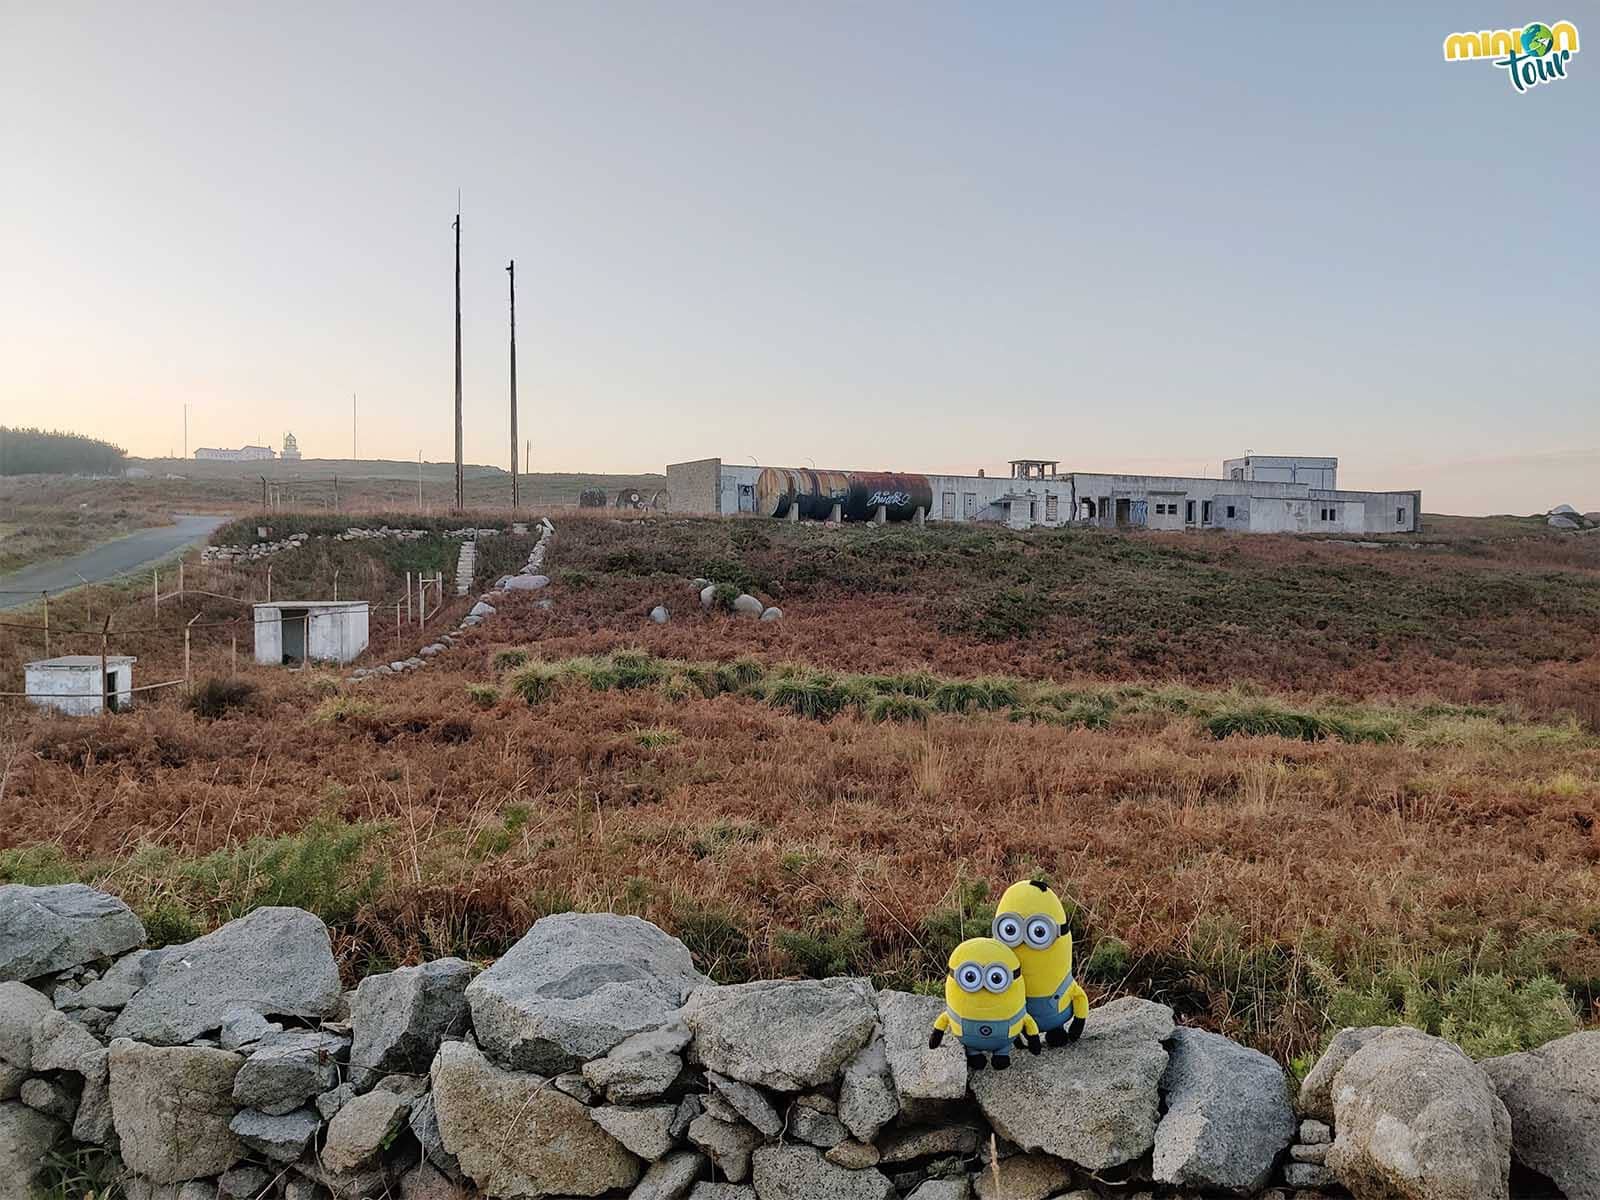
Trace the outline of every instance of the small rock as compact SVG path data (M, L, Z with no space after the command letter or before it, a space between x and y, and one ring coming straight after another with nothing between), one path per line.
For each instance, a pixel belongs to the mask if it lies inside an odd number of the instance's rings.
M587 1105L593 1105L600 1097L600 1093L588 1083L581 1072L567 1072L555 1077L552 1082L557 1089ZM676 1078L676 1070L672 1077Z
M753 1183L757 1194L763 1200L892 1200L894 1190L888 1178L874 1168L851 1170L829 1163L816 1148L803 1145L769 1145L757 1149L752 1156Z
M83 1025L59 1012L52 1010L42 1015L32 1030L32 1067L35 1072L58 1071L79 1071L79 1061L86 1056L98 1054L105 1048Z
M708 611L712 608L715 601L715 586L711 584L707 584L700 590L700 599L702 608Z
M651 621L657 624L664 624L668 623L670 615L668 610L665 606L657 605L650 610L649 617Z
M683 1025L675 1023L662 1028L633 1035L617 1045L604 1057L583 1064L581 1077L592 1089L602 1092L614 1103L633 1103L658 1098L670 1088L682 1072L683 1062L679 1052L690 1043L690 1033Z
M1298 1138L1301 1143L1310 1145L1332 1143L1332 1131L1329 1125L1321 1121L1312 1119L1302 1120L1299 1126Z
M763 622L774 622L781 621L784 615L782 609L776 606L770 606L760 613L760 620Z
M628 1200L681 1200L693 1187L707 1186L693 1184L706 1160L694 1151L685 1150L671 1154L650 1166L632 1192Z
M464 992L476 972L474 966L458 958L447 958L364 978L358 987L351 1014L355 1041L351 1049L351 1081L359 1091L370 1088L381 1073L427 1071L443 1037L465 1033L471 1020Z
M1387 1026L1343 1028L1331 1040L1327 1049L1313 1066L1302 1082L1297 1102L1298 1112L1325 1123L1333 1121L1332 1083L1337 1071L1361 1048L1391 1028Z
M508 577L504 582L504 587L508 590L527 590L531 591L543 589L548 586L550 581L547 575L539 574L519 575Z
M231 1169L221 1174L212 1188L213 1194L227 1200L255 1200L267 1192L273 1180L273 1175L261 1167L251 1164L245 1164ZM184 1186L195 1186L191 1183Z
M294 1110L313 1098L339 1085L341 1061L348 1055L349 1043L340 1036L313 1030L297 1030L269 1035L246 1061L235 1079L233 1098L240 1107L257 1109L270 1116L281 1116Z
M845 1066L840 1088L839 1113L842 1122L859 1141L872 1142L880 1129L899 1114L899 1103L888 1065L884 1041L878 1036L865 1045Z
M481 618L493 615L497 612L494 606L485 601L479 600L469 611L469 615L475 617Z
M757 1200L757 1194L754 1188L747 1185L724 1183L701 1182L695 1184L689 1194L690 1200Z
M223 1014L219 1040L221 1048L235 1050L259 1041L270 1034L282 1032L282 1025L268 1020L253 1009L243 1008L233 1008Z
M0 1103L0 1195L9 1200L26 1200L32 1192L31 1184L44 1168L49 1153L66 1133L65 1127L55 1120L20 1103L12 1101Z
M1317 1164L1291 1161L1285 1164L1283 1170L1284 1183L1293 1188L1318 1189L1330 1187L1336 1182L1332 1171L1325 1166Z
M18 1096L25 1105L70 1126L75 1119L78 1103L76 1093L60 1082L40 1077L33 1077L23 1084Z
M454 1179L463 1178L458 1160L445 1149L439 1128L433 1097L431 1091L415 1101L412 1106L408 1122L413 1135L417 1140L427 1161Z
M676 1122L677 1106L668 1104L639 1107L605 1106L592 1109L590 1114L596 1122L631 1152L648 1161L660 1159L674 1148L676 1140L672 1131Z
M827 1150L824 1156L828 1161L836 1165L850 1169L861 1169L877 1165L881 1155L875 1146L845 1139Z
M400 1200L476 1200L477 1192L455 1182L431 1163L425 1162L413 1168L402 1176L399 1184Z
M1324 1164L1330 1148L1327 1144L1297 1144L1289 1146L1289 1156L1292 1161Z
M46 996L21 982L0 982L0 1061L25 1070L31 1069L34 1028L47 1016L55 1012L50 1000Z
M71 1007L81 1008L120 1009L146 984L146 965L154 966L150 959L151 951L135 950L123 956L99 979L85 985L73 999Z
M763 1142L763 1136L757 1131L746 1124L724 1122L709 1114L705 1114L692 1121L687 1132L689 1140L707 1156L719 1172L731 1182L740 1183L749 1177L752 1151Z
M760 617L765 607L759 599L748 594L742 593L735 598L733 605L734 612L741 615Z
M1071 1180L1071 1173L1066 1163L1044 1154L1018 1154L1004 1159L976 1174L973 1180L977 1200L1044 1200L1066 1186Z
M356 1095L354 1087L348 1083L342 1083L336 1087L318 1095L315 1102L317 1110L324 1121L331 1121L338 1111Z
M300 1157L321 1127L320 1117L309 1109L301 1108L282 1115L269 1115L253 1109L240 1110L232 1118L228 1128L246 1146L267 1158L279 1162L292 1162Z
M714 1071L707 1071L707 1080L714 1092L730 1105L745 1121L767 1136L775 1136L783 1129L783 1120L768 1099L755 1087L726 1077Z
M176 1200L218 1200L220 1192L219 1184L208 1180L192 1180L182 1184L178 1187ZM256 1200L256 1195L252 1193L248 1200Z
M410 1107L410 1099L387 1091L377 1090L356 1097L344 1105L330 1122L322 1153L324 1163L335 1172L353 1172L369 1164L406 1120Z
M84 1082L72 1131L73 1140L94 1145L105 1145L114 1130L109 1085L109 1050L102 1049L92 1054L85 1055L79 1066Z
M789 1136L827 1150L839 1146L850 1140L849 1132L836 1115L836 1107L830 1100L826 1109L814 1103L827 1097L804 1096L797 1099L789 1109L787 1127Z
M972 1155L979 1149L980 1131L972 1126L952 1125L902 1129L886 1136L878 1147L883 1164L896 1164L936 1155Z
M964 1175L957 1179L930 1179L920 1184L910 1195L909 1200L971 1200L971 1184L968 1178ZM1090 1193L1070 1193L1060 1200L1078 1200L1080 1195L1090 1200L1097 1200Z

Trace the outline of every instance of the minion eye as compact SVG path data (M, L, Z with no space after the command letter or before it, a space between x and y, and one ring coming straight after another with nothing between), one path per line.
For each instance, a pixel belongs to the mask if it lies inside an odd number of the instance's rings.
M990 991L998 993L1005 991L1011 984L1011 972L1002 965L995 964L988 967L983 985Z
M996 939L1009 946L1016 946L1022 940L1023 934L1022 926L1016 917L1009 916L1001 916L995 923L994 931Z
M979 990L983 985L983 973L976 964L967 964L960 968L956 976L958 984L965 990L971 992Z
M1053 943L1056 937L1056 931L1053 923L1044 917L1036 917L1029 921L1026 930L1026 937L1029 944L1034 947L1042 949Z

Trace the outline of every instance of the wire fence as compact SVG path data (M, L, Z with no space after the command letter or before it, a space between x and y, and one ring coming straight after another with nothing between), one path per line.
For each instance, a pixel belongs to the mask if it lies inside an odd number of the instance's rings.
M26 613L7 613L0 626L23 668L22 690L0 690L0 699L34 701L73 712L118 708L132 702L132 694L193 687L193 654L198 647L212 657L227 649L229 675L237 675L240 637L247 639L247 662L306 670L319 663L349 663L374 646L391 640L402 648L408 635L420 635L447 604L444 572L406 572L402 589L375 600L339 596L339 571L332 572L332 601L326 603L273 596L272 566L262 574L216 564L189 565L182 562L166 573L167 591L159 568L150 570L151 588L145 596L114 604L102 593L52 601L60 592L41 591L37 620L29 620ZM170 661L181 644L182 675L137 687L113 677L112 663L135 657L126 652L151 646L158 662ZM233 616L217 616L217 605L238 605ZM47 674L61 676L42 689L38 681ZM162 619L171 612L180 618L192 612L187 621ZM75 663L51 662L64 657L89 660ZM34 646L42 652L37 660L29 661ZM99 672L90 673L98 656Z

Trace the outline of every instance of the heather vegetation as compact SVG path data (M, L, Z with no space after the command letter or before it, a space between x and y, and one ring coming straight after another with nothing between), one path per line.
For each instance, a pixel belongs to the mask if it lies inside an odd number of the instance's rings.
M300 904L329 920L346 976L429 956L494 957L545 912L605 909L644 916L681 936L716 979L862 972L895 987L935 989L952 942L987 929L1000 886L1042 872L1068 900L1080 972L1096 1002L1130 992L1169 1002L1182 1016L1302 1063L1336 1024L1407 1022L1447 1035L1481 1056L1537 1043L1595 1017L1600 991L1600 553L1517 533L1362 548L1283 538L1121 536L1094 532L874 529L558 515L547 590L496 599L498 613L418 673L352 684L330 671L232 670L226 629L196 634L194 695L158 697L127 715L75 722L11 708L0 737L0 881L87 880L128 898L160 941L179 941L261 903ZM272 559L274 589L377 595L412 570L453 569L446 524L413 543L313 541ZM694 577L782 602L784 620L766 624L700 605ZM530 540L503 533L480 542L480 583L525 561ZM376 629L374 660L415 652L436 630ZM150 637L138 669L160 673L178 662L182 639ZM258 565L228 568L239 596L265 583ZM197 606L142 617L177 631Z

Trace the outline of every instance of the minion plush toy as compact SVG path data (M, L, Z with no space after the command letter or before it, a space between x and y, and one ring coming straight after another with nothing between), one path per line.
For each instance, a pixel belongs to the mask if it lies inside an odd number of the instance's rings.
M993 938L1014 951L1020 965L1026 996L1026 1009L1044 1034L1047 1044L1054 1047L1078 1040L1084 1027L1089 1007L1086 994L1073 975L1072 937L1060 899L1043 882L1028 880L1013 884L1000 898L992 927Z
M1021 1046L1023 1036L1032 1054L1040 1053L1040 1032L1034 1017L1029 1014L1017 955L992 938L972 938L959 944L949 957L945 991L946 1009L936 1020L928 1044L931 1049L940 1045L946 1032L953 1032L964 1046L969 1070L983 1070L988 1055L997 1071L1009 1067L1013 1039Z

